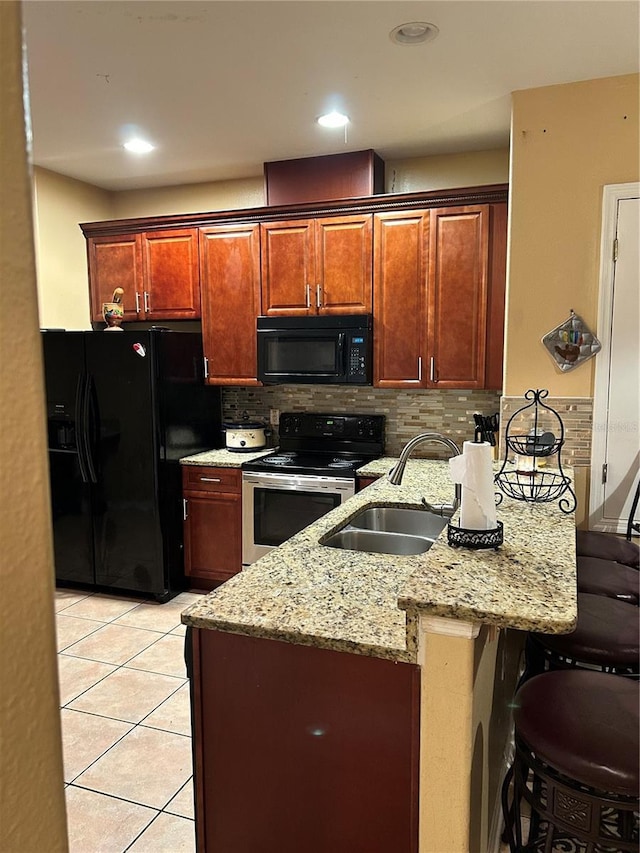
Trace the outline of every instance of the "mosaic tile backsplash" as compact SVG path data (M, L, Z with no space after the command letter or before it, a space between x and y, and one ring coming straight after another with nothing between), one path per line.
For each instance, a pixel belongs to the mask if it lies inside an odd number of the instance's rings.
M405 443L416 434L426 431L438 431L460 443L473 438L474 430L473 413L488 415L500 412L500 394L492 391L445 391L431 390L406 392L401 390L366 388L350 388L343 386L297 386L244 387L224 387L223 392L223 415L225 420L237 420L246 411L250 417L264 419L268 424L271 410L288 411L377 414L386 415L386 454L397 456ZM449 452L434 445L426 445L416 451L416 457L446 458ZM278 444L277 427L272 427L274 431L270 444Z
M246 411L251 418L259 418L269 423L271 410L316 412L382 414L386 416L386 454L396 456L409 439L420 432L434 430L451 437L459 444L474 437L473 413L488 415L500 412L503 429L512 414L526 404L524 397L504 396L492 391L413 391L337 386L272 386L267 387L224 387L223 392L223 416L225 420L237 420ZM549 397L545 401L557 411L564 424L565 442L562 459L564 463L579 467L590 465L593 406L593 398ZM447 450L427 445L416 450L416 457L447 458ZM273 433L270 439L271 446L278 443L277 426L271 426ZM502 443L498 455L502 459Z

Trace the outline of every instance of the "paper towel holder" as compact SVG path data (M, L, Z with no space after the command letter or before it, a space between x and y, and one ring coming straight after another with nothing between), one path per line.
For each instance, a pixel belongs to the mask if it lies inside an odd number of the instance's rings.
M558 500L561 511L568 514L576 510L577 499L569 478L562 469L561 450L564 444L564 425L557 411L543 402L550 392L543 389L529 389L524 396L528 403L519 409L510 417L505 430L505 455L500 471L494 476L494 481L502 494L498 494L497 505L502 501L503 494L513 499L534 503ZM557 472L538 469L539 460L557 456ZM509 468L509 452L515 453L521 467ZM523 433L517 421L526 423L527 432Z
M448 545L455 547L460 546L472 549L487 549L492 548L496 549L503 544L503 523L498 520L496 528L485 530L467 529L456 526L449 523L447 528Z

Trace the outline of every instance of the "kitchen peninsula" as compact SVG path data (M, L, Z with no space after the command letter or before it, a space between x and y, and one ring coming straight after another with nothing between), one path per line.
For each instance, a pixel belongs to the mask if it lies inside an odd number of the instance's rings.
M238 851L252 850L252 830L262 837L261 851L413 851L436 853L485 849L496 828L490 825L509 727L508 703L515 685L518 653L525 631L571 632L576 620L574 521L554 504L527 505L505 498L497 513L504 526L504 543L498 551L456 550L447 544L445 530L428 552L413 557L346 551L320 544L365 506L389 504L416 508L425 496L430 502L451 500L448 463L411 459L400 487L381 478L184 612L182 622L195 628L193 690L195 731L198 847L216 851L216 834L226 826L221 801L233 811ZM237 746L239 758L252 764L240 769L246 795L233 790L237 769L227 774L219 762L232 756ZM358 471L363 476L385 475L395 461L384 457ZM273 785L267 786L260 744L273 770ZM254 777L263 780L262 804L254 802ZM330 833L336 811L342 847ZM334 772L329 787L317 776ZM371 777L382 776L384 790L377 789ZM339 690L323 702L322 689ZM392 826L393 848L383 835ZM374 808L368 814L365 802L370 795ZM241 714L240 728L234 726L234 714ZM300 756L288 752L302 744ZM228 695L235 686L238 702Z

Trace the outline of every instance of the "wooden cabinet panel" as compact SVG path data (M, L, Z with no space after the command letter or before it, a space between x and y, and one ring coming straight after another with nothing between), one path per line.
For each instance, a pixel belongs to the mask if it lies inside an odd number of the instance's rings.
M198 253L198 236L197 229L170 229L170 230L147 233L142 235L142 241L144 264L145 285L143 293L143 311L146 319L196 319L200 317L200 291Z
M426 378L428 387L462 388L471 389L484 387L489 229L489 207L481 206L431 210L430 218L427 343L429 370Z
M422 363L425 345L427 256L429 221L428 212L419 211L409 213L376 215L374 229L374 383L377 387L400 388L423 387Z
M243 853L341 853L416 853L418 844L419 666L210 630L194 629L192 695L194 718L194 752L197 850Z
M241 492L241 470L235 468L202 466L198 465L183 465L183 490L188 491L216 491Z
M356 491L358 492L362 490L378 480L380 476L359 476L359 474L356 478Z
M184 526L184 550L185 574L190 578L211 581L224 581L242 569L241 546L241 469L197 466L183 466L182 472L185 513Z
M315 300L319 314L347 314L370 313L372 309L372 246L373 224L371 215L316 219L316 267Z
M91 321L96 322L104 322L102 311L102 303L111 301L115 289L120 286L124 291L124 320L133 320L137 319L136 294L142 291L142 255L139 235L124 235L111 237L94 237L88 239L87 244L91 307Z
M240 226L221 226L200 230L200 243L202 298L202 321L204 353L208 361L208 383L227 385L257 385L257 360L256 319L260 312L260 227L257 223Z
M186 508L187 516L184 529L185 553L185 574L190 577L197 577L216 580L226 580L241 570L241 496L236 494L221 492L203 497L192 495L186 496Z
M310 312L314 279L314 220L297 220L288 222L274 222L261 225L262 311L264 315L274 314L281 315L304 315Z
M503 386L504 320L505 316L506 288L507 217L507 203L490 204L490 216L489 275L487 313L485 388L501 390Z

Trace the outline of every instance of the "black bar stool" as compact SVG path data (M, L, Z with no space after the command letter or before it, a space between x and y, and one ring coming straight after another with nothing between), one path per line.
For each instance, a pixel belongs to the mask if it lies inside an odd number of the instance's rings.
M519 689L514 700L516 755L503 783L502 802L506 839L512 853L567 851L637 853L640 836L639 769L639 736L638 685L630 680L599 672L574 670L546 673L532 678ZM523 800L529 804L531 811L528 839L524 837L521 809Z
M611 534L599 532L576 530L576 555L592 557L614 561L638 569L640 565L640 547L635 543Z
M578 556L576 561L577 565L577 587L579 592L605 596L636 605L640 604L640 571L623 564L609 560L587 556Z
M535 675L548 670L582 668L595 669L620 675L637 677L639 672L640 644L640 621L638 617L638 608L627 603L603 596L579 592L577 597L578 607L577 628L570 634L551 634L529 633L526 644L526 666L520 684Z

